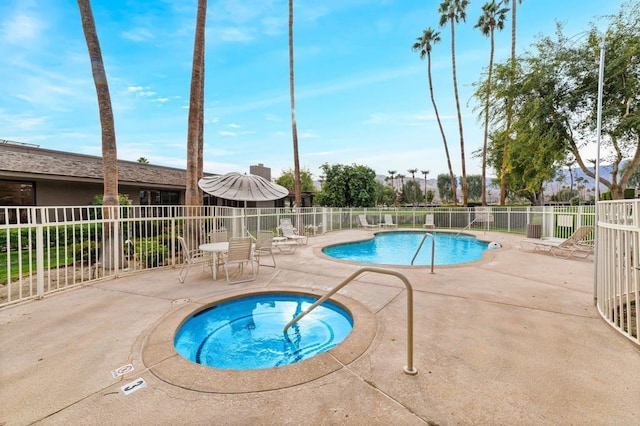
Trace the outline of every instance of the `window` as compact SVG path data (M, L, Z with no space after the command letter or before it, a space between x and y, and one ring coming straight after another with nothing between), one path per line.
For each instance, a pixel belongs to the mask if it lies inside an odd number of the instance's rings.
M177 191L153 190L140 190L140 205L180 205L180 193Z
M34 182L16 181L0 180L0 206L35 206L35 197ZM27 223L28 219L27 209L4 209L0 211L0 224L13 223L17 223L19 214L20 223Z
M5 206L35 206L35 197L34 184L30 182L10 181L4 180L0 180L0 205Z

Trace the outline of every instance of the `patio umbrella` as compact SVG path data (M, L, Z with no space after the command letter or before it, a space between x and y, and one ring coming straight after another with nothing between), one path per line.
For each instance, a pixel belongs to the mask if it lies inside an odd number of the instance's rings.
M288 195L290 191L283 186L273 183L266 179L256 175L233 172L219 176L208 176L201 178L198 182L198 186L204 191L213 196L230 200L243 201L246 209L246 201L270 201L280 199ZM246 231L246 222L243 225ZM245 216L244 208L243 210L243 216Z
M288 189L280 185L271 182L257 175L243 174L234 172L219 176L210 176L204 177L199 180L198 185L201 189L211 195L229 200L244 201L246 206L246 201L268 201L280 199L288 195L289 193Z

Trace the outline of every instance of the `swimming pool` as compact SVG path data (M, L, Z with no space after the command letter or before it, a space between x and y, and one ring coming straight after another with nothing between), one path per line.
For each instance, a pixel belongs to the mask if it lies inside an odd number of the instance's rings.
M325 247L322 251L325 255L339 259L362 263L374 264L409 265L426 232L406 231L393 231L391 232L379 232L370 240L347 243ZM447 265L471 262L481 259L488 246L486 242L479 241L475 237L463 234L457 235L451 233L433 232L435 243L434 265ZM431 265L431 257L432 247L431 240L427 238L413 264L418 265Z
M334 347L347 337L353 328L353 320L350 314L338 304L328 301L320 305L299 321L292 325L285 335L282 330L288 322L315 302L317 298L301 294L269 293L239 298L224 302L192 315L180 328L175 337L174 344L177 352L185 358L202 365L223 369L247 370L276 367L296 363L327 351Z

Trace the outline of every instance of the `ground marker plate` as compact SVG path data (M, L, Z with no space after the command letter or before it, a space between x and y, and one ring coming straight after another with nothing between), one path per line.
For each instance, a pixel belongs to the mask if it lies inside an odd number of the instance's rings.
M139 378L121 387L122 392L126 395L128 395L134 392L147 386L147 383L141 378Z
M128 373L134 370L134 368L132 364L128 364L111 371L112 376L115 378Z

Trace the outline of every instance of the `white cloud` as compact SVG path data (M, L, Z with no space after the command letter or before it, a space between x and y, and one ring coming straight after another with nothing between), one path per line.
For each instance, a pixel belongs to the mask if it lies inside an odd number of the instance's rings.
M33 41L38 39L43 29L46 29L46 24L35 17L24 14L18 14L7 19L2 26L2 31L1 36L4 41L11 44L21 44L28 41Z
M149 30L141 28L137 28L129 31L126 31L121 34L123 38L136 42L142 42L151 40L155 38L154 34L149 31Z
M251 30L244 29L239 27L228 27L215 30L213 31L217 33L217 38L223 41L230 42L242 42L244 43L253 41L254 37Z
M230 136L234 137L238 135L237 134L236 132L226 131L219 131L218 134L222 136Z

